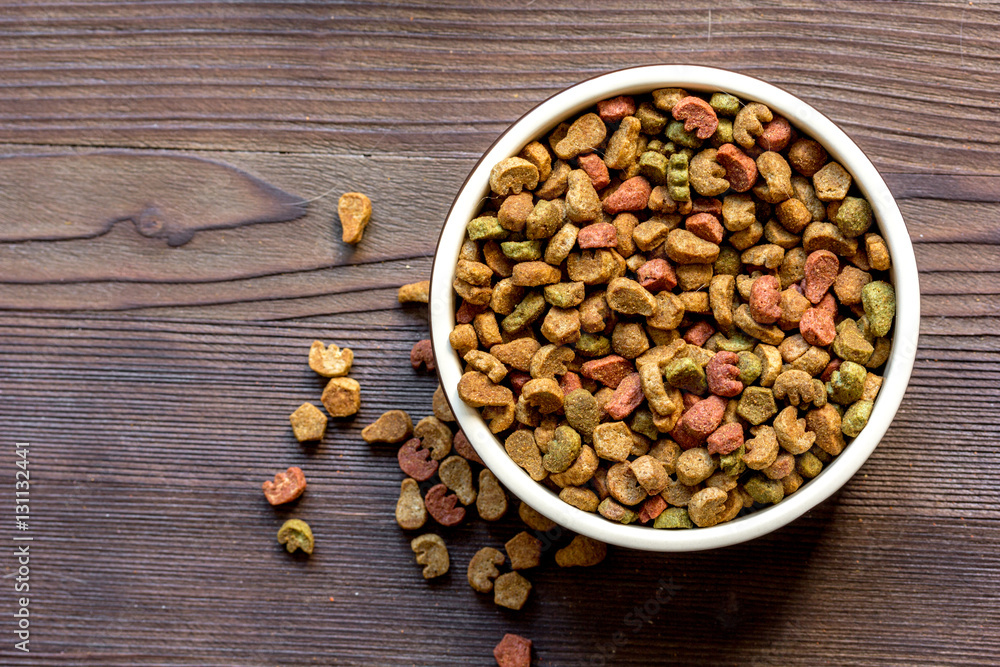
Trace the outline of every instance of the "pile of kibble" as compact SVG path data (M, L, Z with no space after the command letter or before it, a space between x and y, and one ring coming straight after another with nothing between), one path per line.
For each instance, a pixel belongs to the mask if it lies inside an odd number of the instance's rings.
M721 92L702 95L668 87L644 96L608 98L492 168L491 195L468 227L456 266L454 289L460 299L450 343L466 365L457 392L464 402L478 409L515 463L569 504L618 522L650 524L655 528L709 527L782 500L816 475L865 427L882 380L878 372L888 358L896 298L888 277L890 257L869 205L844 167L830 159L823 147L764 105Z

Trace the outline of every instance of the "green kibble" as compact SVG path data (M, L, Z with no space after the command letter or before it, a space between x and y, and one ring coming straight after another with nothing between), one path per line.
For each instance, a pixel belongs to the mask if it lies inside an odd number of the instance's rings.
M648 150L639 157L639 173L656 185L661 185L667 182L668 160L664 155L659 152L652 150Z
M669 140L682 147L695 148L699 147L702 142L696 137L696 131L687 132L684 128L684 122L678 121L671 121L667 128L666 135Z
M585 285L581 282L565 282L545 286L543 290L544 297L547 302L552 305L559 308L571 308L580 304L583 300L585 296Z
M467 232L469 239L473 241L484 240L501 240L507 238L508 231L500 225L498 218L491 216L481 216L472 220L467 227Z
M746 464L743 460L743 456L746 452L746 448L745 444L741 444L739 448L728 454L720 455L719 462L720 469L727 475L734 478L740 476L746 469Z
M725 118L720 118L718 126L714 134L710 137L709 141L712 146L718 148L725 144L734 142L733 131L733 122Z
M775 504L781 501L784 496L783 483L779 480L775 480L769 479L763 475L757 474L752 477L744 483L744 488L754 501L763 504Z
M809 451L812 454L820 461L824 464L828 464L832 461L833 457L828 453L817 445L813 445Z
M657 529L693 529L694 525L689 516L686 508L680 507L670 507L666 509L654 520L653 527Z
M665 153L665 144L661 140L657 139L651 139L647 144L647 151L654 151L661 154Z
M563 425L556 428L552 439L548 445L548 450L542 459L542 466L551 473L561 473L570 467L579 454L582 443L580 435L569 426Z
M862 290L862 301L865 313L869 323L869 330L873 336L878 337L886 336L891 326L896 310L896 299L892 285L884 281L876 281L866 284Z
M759 341L748 336L743 331L736 331L733 336L724 341L720 340L718 346L720 350L726 351L730 351L739 353L744 351L749 352L755 348Z
M707 389L707 379L704 370L696 360L690 357L676 358L667 363L663 370L666 381L672 386L696 394L703 394Z
M669 157L667 177L668 191L671 198L675 201L689 201L691 197L689 184L688 167L689 158L682 153L675 153Z
M754 425L760 425L777 413L777 408L772 390L764 387L753 386L745 388L740 397L736 410L738 415Z
M714 264L714 274L718 275L722 274L736 276L740 274L742 268L741 253L731 246L725 245L720 248L719 255Z
M277 541L286 547L287 551L291 553L299 549L308 554L312 554L314 547L314 538L311 529L307 523L298 519L288 519L277 532Z
M854 197L846 197L842 202L833 220L844 235L849 238L857 237L864 233L870 228L873 218L872 208L866 199Z
M737 115L741 107L740 100L735 96L721 92L715 92L711 97L708 104L716 111L717 116L725 116L733 118Z
M518 333L528 326L541 316L547 306L544 297L539 292L531 292L516 306L513 312L502 320L502 328L509 333Z
M542 258L544 247L544 242L540 240L531 240L527 241L511 241L500 243L501 250L505 256L514 261L521 262L538 260Z
M590 333L584 333L574 347L581 355L593 357L600 357L610 355L612 350L610 338Z
M796 457L796 471L803 477L807 479L811 479L815 477L821 472L824 464L812 451L808 451Z
M640 122L642 133L649 135L656 135L662 132L666 126L670 117L661 112L648 102L642 102L636 110L635 116Z
M856 437L866 425L870 417L873 405L873 401L863 400L859 400L848 407L842 419L842 430L843 434L849 437Z
M828 395L831 402L842 405L849 405L860 399L864 389L864 384L867 371L864 367L857 363L845 360L838 369L831 374L830 380L826 385Z
M739 379L745 386L749 386L762 374L762 361L758 356L749 351L739 351L738 357L737 367L739 371Z
M860 364L866 364L874 350L874 346L866 339L858 325L852 319L844 319L837 327L837 334L832 346L832 352L842 359Z
M629 426L633 432L638 433L652 440L657 440L661 435L655 425L652 414L648 409L638 409L634 412Z
M613 499L608 497L601 502L598 507L598 512L607 519L621 523L626 525L634 522L639 518L637 513L621 505Z

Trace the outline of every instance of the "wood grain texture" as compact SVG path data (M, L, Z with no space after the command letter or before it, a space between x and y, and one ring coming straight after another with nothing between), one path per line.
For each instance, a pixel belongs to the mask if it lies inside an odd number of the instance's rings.
M682 10L661 3L453 2L53 2L5 6L0 14L0 156L29 166L0 179L0 198L20 182L47 192L53 211L67 211L77 195L30 155L67 154L85 163L107 148L182 162L190 156L227 164L305 202L301 217L224 229L194 219L195 236L175 248L125 222L57 241L7 208L0 215L34 233L30 239L0 235L0 466L2 503L12 503L13 442L32 442L32 654L15 654L10 629L0 635L0 665L487 665L504 631L531 637L538 665L979 665L1000 663L1000 250L1000 107L1000 4L983 0L946 2L689 1ZM661 555L612 549L607 562L587 573L557 568L547 547L530 602L519 614L500 609L465 583L465 563L480 546L499 546L522 528L513 514L494 526L479 522L444 531L453 566L442 582L426 583L392 514L401 476L391 446L364 444L359 429L391 407L426 416L436 379L409 370L409 346L427 335L426 310L396 304L395 287L428 276L439 227L457 190L480 154L511 121L567 84L619 67L661 62L719 65L764 78L800 96L841 125L876 163L897 198L915 246L923 293L920 347L911 383L895 421L871 459L837 495L788 527L748 544L699 554ZM317 401L323 384L304 363L314 337L352 346L365 397L358 417L334 422L321 446L302 448L292 439L286 416L304 401ZM376 213L361 245L340 244L336 196L352 189L370 194ZM293 507L275 510L264 502L259 483L289 464L304 468L310 489ZM318 540L312 558L288 557L273 538L279 524L291 515L309 520ZM108 187L105 220L136 207L136 192ZM213 219L261 207L227 194ZM133 182L177 201L179 188L147 175ZM0 615L13 612L14 592L0 593ZM0 561L9 580L16 567L6 547Z

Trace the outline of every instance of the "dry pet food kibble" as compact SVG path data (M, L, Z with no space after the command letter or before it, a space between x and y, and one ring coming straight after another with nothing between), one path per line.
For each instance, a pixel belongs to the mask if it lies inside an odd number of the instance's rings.
M287 471L276 473L273 481L265 481L262 486L266 498L270 504L274 506L290 502L302 495L306 488L307 484L305 477L301 469L293 466L288 468Z
M368 197L361 193L352 192L341 195L338 204L338 213L342 229L342 239L344 243L355 244L360 242L372 215L372 206Z
M532 641L524 638L518 635L507 633L494 649L493 653L498 667L530 667L531 657Z
M300 442L320 441L326 433L328 419L317 407L310 403L304 403L290 415L289 419L296 439Z
M411 549L416 555L416 562L420 565L424 565L422 574L425 579L435 578L447 573L450 563L448 551L444 541L439 535L429 533L413 539L411 543Z
M289 553L294 553L298 548L307 554L311 554L314 549L314 538L310 526L304 521L297 519L289 519L279 529L277 535L277 540L280 544L284 545Z
M456 269L457 324L449 339L465 367L457 392L465 404L478 409L512 460L530 477L554 490L564 502L614 521L666 529L707 528L779 501L812 478L867 425L889 353L897 300L890 278L891 259L874 211L847 170L767 105L721 93L710 94L665 87L646 95L618 97L600 102L493 167L491 194L469 226ZM600 563L603 545L579 537L555 555L560 566ZM531 523L540 517L522 503L521 516Z

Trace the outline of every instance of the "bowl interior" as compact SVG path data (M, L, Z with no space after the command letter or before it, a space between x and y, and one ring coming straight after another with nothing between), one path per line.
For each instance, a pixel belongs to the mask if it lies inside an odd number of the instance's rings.
M439 240L432 271L430 306L432 339L442 387L462 429L485 463L509 490L539 512L568 529L611 544L653 551L690 551L722 547L755 538L787 524L834 493L858 470L883 437L903 397L915 357L919 324L919 291L916 264L908 233L892 195L870 160L842 130L811 106L787 92L755 78L720 69L693 66L655 65L616 71L581 82L540 103L503 133L476 164L452 205ZM451 286L466 225L473 218L489 189L489 173L495 162L518 153L525 144L545 134L561 122L607 97L646 93L665 86L705 92L726 91L746 100L762 102L824 146L833 160L843 164L870 203L892 258L891 277L896 290L897 309L891 350L882 385L866 427L822 472L780 503L716 526L682 531L657 530L650 527L618 524L568 505L549 489L534 481L509 458L502 444L490 431L477 411L465 405L456 392L462 373L462 366L447 337L455 324L455 296Z

